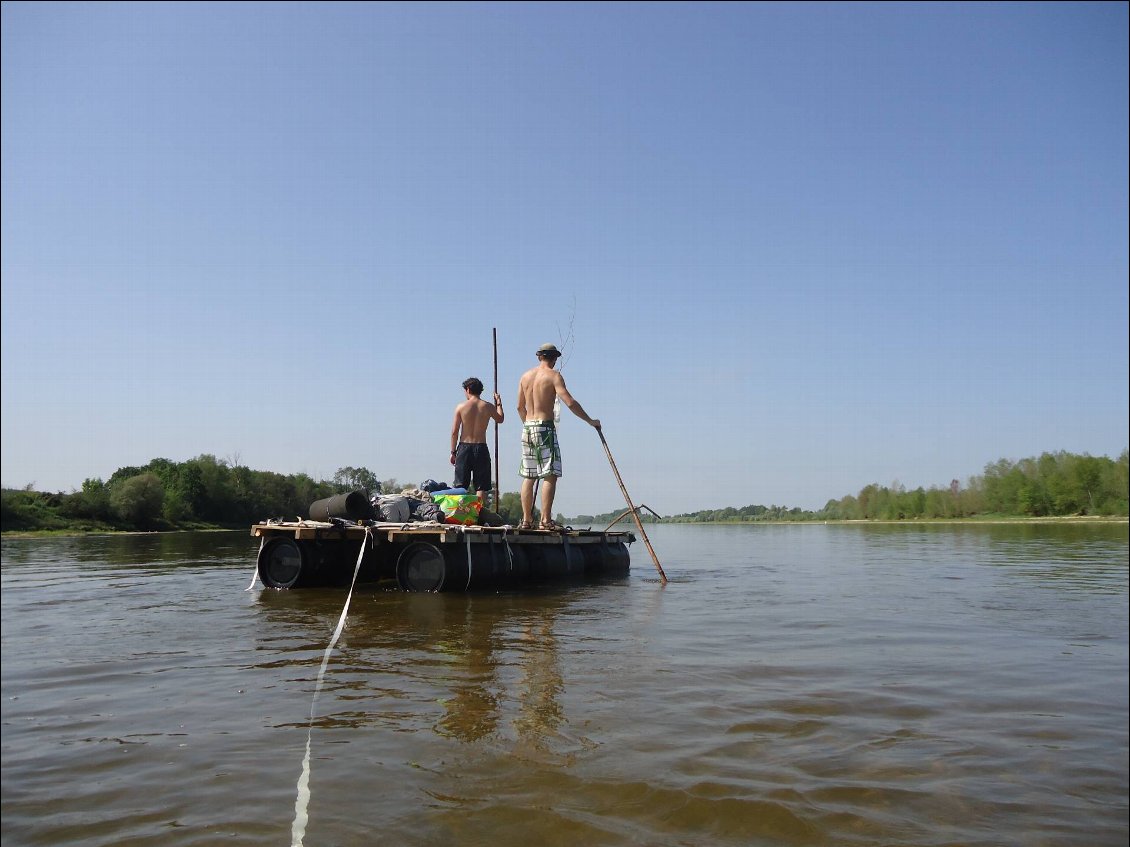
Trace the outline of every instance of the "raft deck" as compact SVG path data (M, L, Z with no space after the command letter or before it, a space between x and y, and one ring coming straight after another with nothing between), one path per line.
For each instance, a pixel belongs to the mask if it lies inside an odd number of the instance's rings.
M637 539L628 531L577 529L554 531L425 522L395 523L333 519L327 522L308 520L289 522L266 521L251 526L251 535L262 539L257 562L258 575L265 586L278 589L349 584L361 556L358 581L394 580L405 591L467 591L565 579L580 579L627 575L631 563L627 547Z

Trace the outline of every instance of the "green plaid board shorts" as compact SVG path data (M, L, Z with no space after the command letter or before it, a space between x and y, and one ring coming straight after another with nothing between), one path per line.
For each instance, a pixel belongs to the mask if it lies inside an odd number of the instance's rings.
M545 479L551 477L560 477L562 473L561 454L555 426L552 420L529 420L524 423L522 435L522 458L519 468L520 477L532 479Z

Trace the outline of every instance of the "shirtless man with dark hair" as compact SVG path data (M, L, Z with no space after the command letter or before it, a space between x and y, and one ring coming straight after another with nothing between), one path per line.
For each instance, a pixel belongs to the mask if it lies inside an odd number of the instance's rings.
M554 399L559 398L577 416L599 430L601 421L590 417L567 389L562 375L554 368L561 354L554 344L544 344L537 351L538 365L524 373L520 380L518 391L518 412L523 422L521 475L523 479L521 490L523 517L518 529L533 529L532 522L535 480L540 479L542 486L542 518L539 528L556 531L562 529L551 517L557 479L562 475L561 456L553 413Z
M483 384L479 379L472 377L463 382L466 400L456 407L451 434L451 464L455 466L454 487L461 487L470 490L472 481L480 500L487 504L487 493L491 488L491 459L486 439L486 433L489 422L493 420L500 424L504 421L504 412L499 394L493 394L494 406L481 399Z

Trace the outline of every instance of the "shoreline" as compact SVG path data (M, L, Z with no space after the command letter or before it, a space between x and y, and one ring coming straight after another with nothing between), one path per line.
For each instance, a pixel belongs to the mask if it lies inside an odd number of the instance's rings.
M645 522L645 526L650 525L707 525L712 526L735 525L948 525L1055 524L1065 523L1076 524L1130 524L1130 516L1078 516L1018 517L995 516L994 517L886 519L846 519L711 521L680 521L666 520Z
M893 519L784 520L718 521L669 521L645 522L645 526L666 525L697 526L766 525L784 526L827 525L855 526L862 525L897 525L910 526L933 525L983 525L1050 524L1109 525L1130 524L1130 516L1086 516L1008 517L996 517ZM241 532L241 527L200 527L192 528L147 531L129 530L75 530L67 529L45 530L0 530L0 538L78 537L101 535L155 535L192 532Z

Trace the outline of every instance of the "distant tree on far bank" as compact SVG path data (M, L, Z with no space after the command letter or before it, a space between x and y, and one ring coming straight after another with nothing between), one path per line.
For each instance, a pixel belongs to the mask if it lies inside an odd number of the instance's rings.
M110 504L115 513L124 521L130 525L145 530L158 528L165 500L165 490L160 478L155 473L143 473L123 480L111 491Z
M107 481L87 479L80 490L65 494L44 494L30 491L3 490L0 524L4 530L70 529L85 530L159 530L205 526L242 527L269 517L293 518L307 515L310 503L337 494L342 485L313 479L305 474L284 475L230 464L211 455L202 455L182 463L162 458L154 459L144 466L119 468ZM353 475L349 482L365 469L341 469Z
M1014 461L1004 459L988 464L983 475L972 477L964 489L956 479L945 486L908 490L896 483L889 487L871 483L855 494L831 500L818 512L775 506L750 506L702 511L665 518L669 522L738 522L812 520L904 520L985 517L1128 516L1128 454L1125 449L1117 460L1060 452Z
M333 478L333 484L337 489L337 493L345 493L356 490L363 490L370 494L382 491L382 485L374 473L365 468L346 467L338 469Z
M882 487L872 483L855 495L829 501L820 514L825 519L880 519L887 520L993 516L1053 517L1058 516L1127 516L1128 510L1128 455L1125 449L1117 460L1060 452L1014 461L1002 459L986 466L984 474L971 478L964 489L955 481L945 488L915 489L909 492L903 486Z
M798 507L753 505L739 507L727 507L720 509L702 511L665 517L663 522L688 523L698 522L709 523L738 523L819 520L821 513L803 510Z

